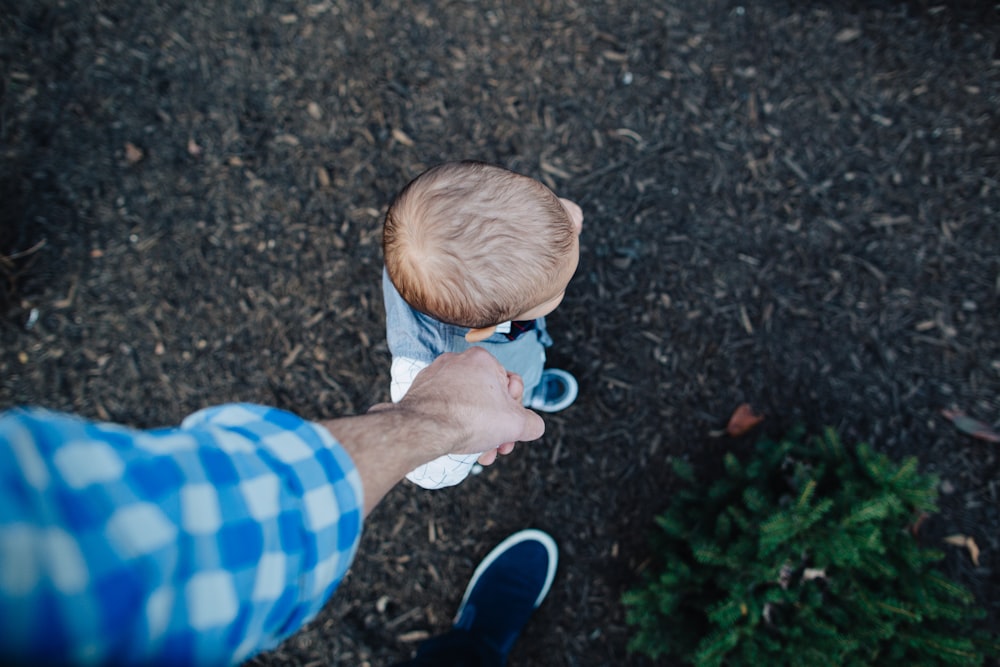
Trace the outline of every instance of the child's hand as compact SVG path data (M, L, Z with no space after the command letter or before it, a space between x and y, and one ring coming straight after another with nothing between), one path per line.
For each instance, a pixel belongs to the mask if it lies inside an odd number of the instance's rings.
M505 443L498 448L484 453L481 455L477 461L481 466L488 466L495 462L498 455L506 455L511 453L515 447L515 443Z

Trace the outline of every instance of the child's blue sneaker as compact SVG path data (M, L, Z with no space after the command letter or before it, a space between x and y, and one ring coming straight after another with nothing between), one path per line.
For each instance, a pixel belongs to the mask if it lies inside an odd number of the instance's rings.
M557 567L558 550L554 540L547 534L537 529L526 529L512 535L495 547L477 567L469 583L456 616L455 628L466 631L500 653L503 662L531 615L549 592Z
M575 378L568 372L557 369L544 369L540 381L534 391L528 406L534 410L551 413L560 411L568 407L576 400L578 393L578 384Z

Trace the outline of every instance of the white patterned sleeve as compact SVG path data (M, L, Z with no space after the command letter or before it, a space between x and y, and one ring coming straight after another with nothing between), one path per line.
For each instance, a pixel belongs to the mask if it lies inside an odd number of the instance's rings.
M420 466L405 476L408 480L426 489L438 489L456 485L466 478L475 465L479 454L468 455L447 455ZM403 398L419 372L429 365L424 362L403 357L397 357L392 360L391 368L390 397L393 402L397 402Z
M392 402L399 402L407 392L418 373L429 365L425 362L413 359L402 357L394 357L392 361L390 372L390 395Z

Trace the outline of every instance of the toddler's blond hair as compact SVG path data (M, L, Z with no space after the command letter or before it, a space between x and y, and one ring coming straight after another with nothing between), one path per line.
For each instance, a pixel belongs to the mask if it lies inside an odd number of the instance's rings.
M471 328L484 328L509 320L539 304L557 276L575 241L574 224L557 196L542 183L506 169L481 162L466 161L447 163L431 168L410 182L396 197L387 211L383 233L383 248L388 276L404 300L417 310L446 323Z

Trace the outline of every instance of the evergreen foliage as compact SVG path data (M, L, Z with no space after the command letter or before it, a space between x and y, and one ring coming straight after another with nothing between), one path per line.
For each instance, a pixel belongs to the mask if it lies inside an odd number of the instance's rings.
M818 437L804 439L799 431L780 442L760 440L754 456L744 465L732 454L725 455L725 474L707 487L699 486L689 465L677 462L674 469L687 484L657 521L656 557L663 559L645 574L643 585L624 594L628 622L634 627L630 650L655 658L667 655L700 666L729 665L828 665L842 667L877 665L981 665L986 655L1000 655L1000 645L971 629L982 613L967 590L949 581L933 567L943 553L920 546L908 528L920 513L935 511L937 479L919 473L916 458L897 464L863 444L848 452L832 429Z

